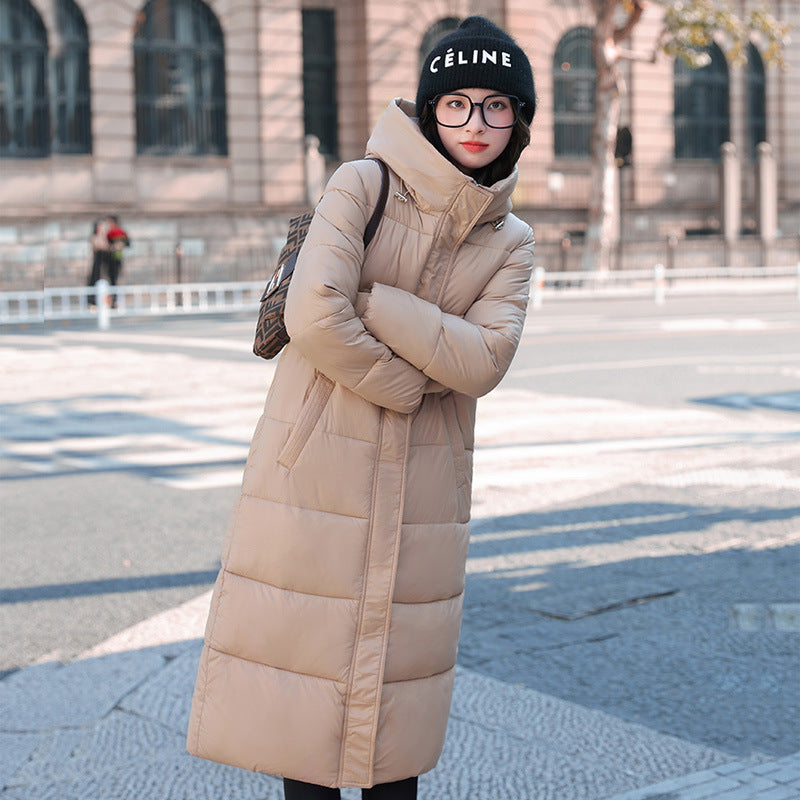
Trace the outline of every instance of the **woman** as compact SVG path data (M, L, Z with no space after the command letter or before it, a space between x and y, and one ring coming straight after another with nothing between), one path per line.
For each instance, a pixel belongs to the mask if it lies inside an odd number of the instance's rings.
M108 218L95 220L92 226L90 241L92 253L92 261L87 286L94 287L101 278L104 271L108 272L110 253L110 248L107 235L108 231ZM87 301L91 305L96 305L96 299L94 294L90 294Z
M425 61L415 105L393 100L370 137L366 152L390 167L390 198L374 240L365 254L361 236L379 196L380 166L366 160L342 165L330 181L297 261L284 314L291 341L281 357L254 437L212 602L189 727L188 749L197 756L283 776L286 800L338 799L340 786L362 787L363 798L407 800L416 797L417 776L435 767L443 745L453 685L468 543L475 398L491 390L505 374L518 345L525 314L534 244L530 228L509 213L518 156L527 143L536 100L529 61L510 37L486 19L473 16L440 42Z

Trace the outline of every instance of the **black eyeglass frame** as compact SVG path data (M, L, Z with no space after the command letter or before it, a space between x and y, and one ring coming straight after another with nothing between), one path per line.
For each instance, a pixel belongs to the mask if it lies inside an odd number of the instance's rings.
M500 93L487 96L481 102L474 102L469 96L456 92L446 92L437 95L427 102L432 106L435 120L441 126L451 128L458 128L466 126L471 118L475 107L479 107L482 119L487 126L493 129L505 130L514 127L520 116L521 109L525 106L525 102L513 95ZM450 125L440 122L437 113L436 106L438 102L442 97L457 97L466 99L470 104L469 112L464 123L457 125ZM504 126L497 126L493 125L487 121L484 111L484 103L496 97L507 98L516 102L516 111L514 120L510 125Z

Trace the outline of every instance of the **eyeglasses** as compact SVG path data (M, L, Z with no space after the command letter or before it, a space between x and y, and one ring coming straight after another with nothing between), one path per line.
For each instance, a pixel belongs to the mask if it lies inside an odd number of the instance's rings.
M519 117L520 110L525 104L515 96L498 94L485 97L482 102L474 102L466 95L459 93L440 94L428 102L432 105L436 122L445 127L456 128L465 126L471 118L475 107L479 107L483 120L488 127L501 129L513 127Z

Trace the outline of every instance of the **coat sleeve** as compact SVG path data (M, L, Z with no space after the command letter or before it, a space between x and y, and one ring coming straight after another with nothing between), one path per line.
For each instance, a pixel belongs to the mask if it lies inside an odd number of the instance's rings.
M285 325L292 344L322 373L377 405L409 414L419 405L429 384L428 377L366 331L354 308L358 293L364 253L363 232L373 209L368 192L355 165L346 162L333 175L317 208L297 260L290 284L284 312Z
M508 369L519 343L526 313L533 256L533 237L530 231L524 241L513 250L505 264L496 272L463 317L443 312L439 307L399 288L374 283L362 320L367 329L399 355L418 368L431 379L455 391L476 397L486 394L498 384Z

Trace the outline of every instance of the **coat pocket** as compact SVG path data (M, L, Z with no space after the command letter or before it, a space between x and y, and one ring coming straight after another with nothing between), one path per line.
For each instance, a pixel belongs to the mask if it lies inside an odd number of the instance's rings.
M306 444L312 432L319 420L334 388L335 383L321 373L316 372L309 394L297 418L289 436L278 456L277 462L289 470L293 467Z

